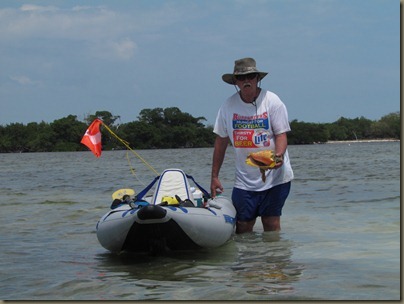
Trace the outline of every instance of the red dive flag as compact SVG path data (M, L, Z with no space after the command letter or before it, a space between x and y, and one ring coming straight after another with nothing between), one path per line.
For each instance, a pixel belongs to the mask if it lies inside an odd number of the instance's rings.
M100 124L101 126L102 122L100 119L95 119L88 128L85 133L81 141L81 143L87 146L93 153L96 157L100 157L102 152L101 139Z

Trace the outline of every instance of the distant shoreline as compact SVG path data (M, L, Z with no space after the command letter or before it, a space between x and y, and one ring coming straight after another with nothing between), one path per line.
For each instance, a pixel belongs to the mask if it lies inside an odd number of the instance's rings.
M331 144L348 143L365 143L382 142L400 142L400 139L362 139L360 140L353 140L335 141L327 141L326 144Z

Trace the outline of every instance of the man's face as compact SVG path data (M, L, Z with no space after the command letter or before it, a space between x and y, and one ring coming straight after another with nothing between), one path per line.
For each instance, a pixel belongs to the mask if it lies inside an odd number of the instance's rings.
M239 87L242 92L248 93L248 91L256 90L258 81L258 74L256 73L251 73L253 74L240 75L236 75L235 77L236 81L236 85Z

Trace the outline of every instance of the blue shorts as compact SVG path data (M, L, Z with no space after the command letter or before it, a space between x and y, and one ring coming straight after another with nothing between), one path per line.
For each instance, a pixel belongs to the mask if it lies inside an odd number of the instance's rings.
M291 186L291 182L287 182L276 186L270 189L262 191L250 191L237 188L233 188L232 197L232 201L238 214L236 216L238 221L251 221L255 219L259 216L281 216L284 204L289 194Z

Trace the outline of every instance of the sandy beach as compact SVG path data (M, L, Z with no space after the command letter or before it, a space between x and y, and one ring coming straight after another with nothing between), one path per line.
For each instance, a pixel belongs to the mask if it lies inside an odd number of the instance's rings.
M346 143L350 143L348 144L355 143L364 143L381 142L400 142L400 140L398 139L369 139L365 140L354 140L336 141L327 141L326 144Z

